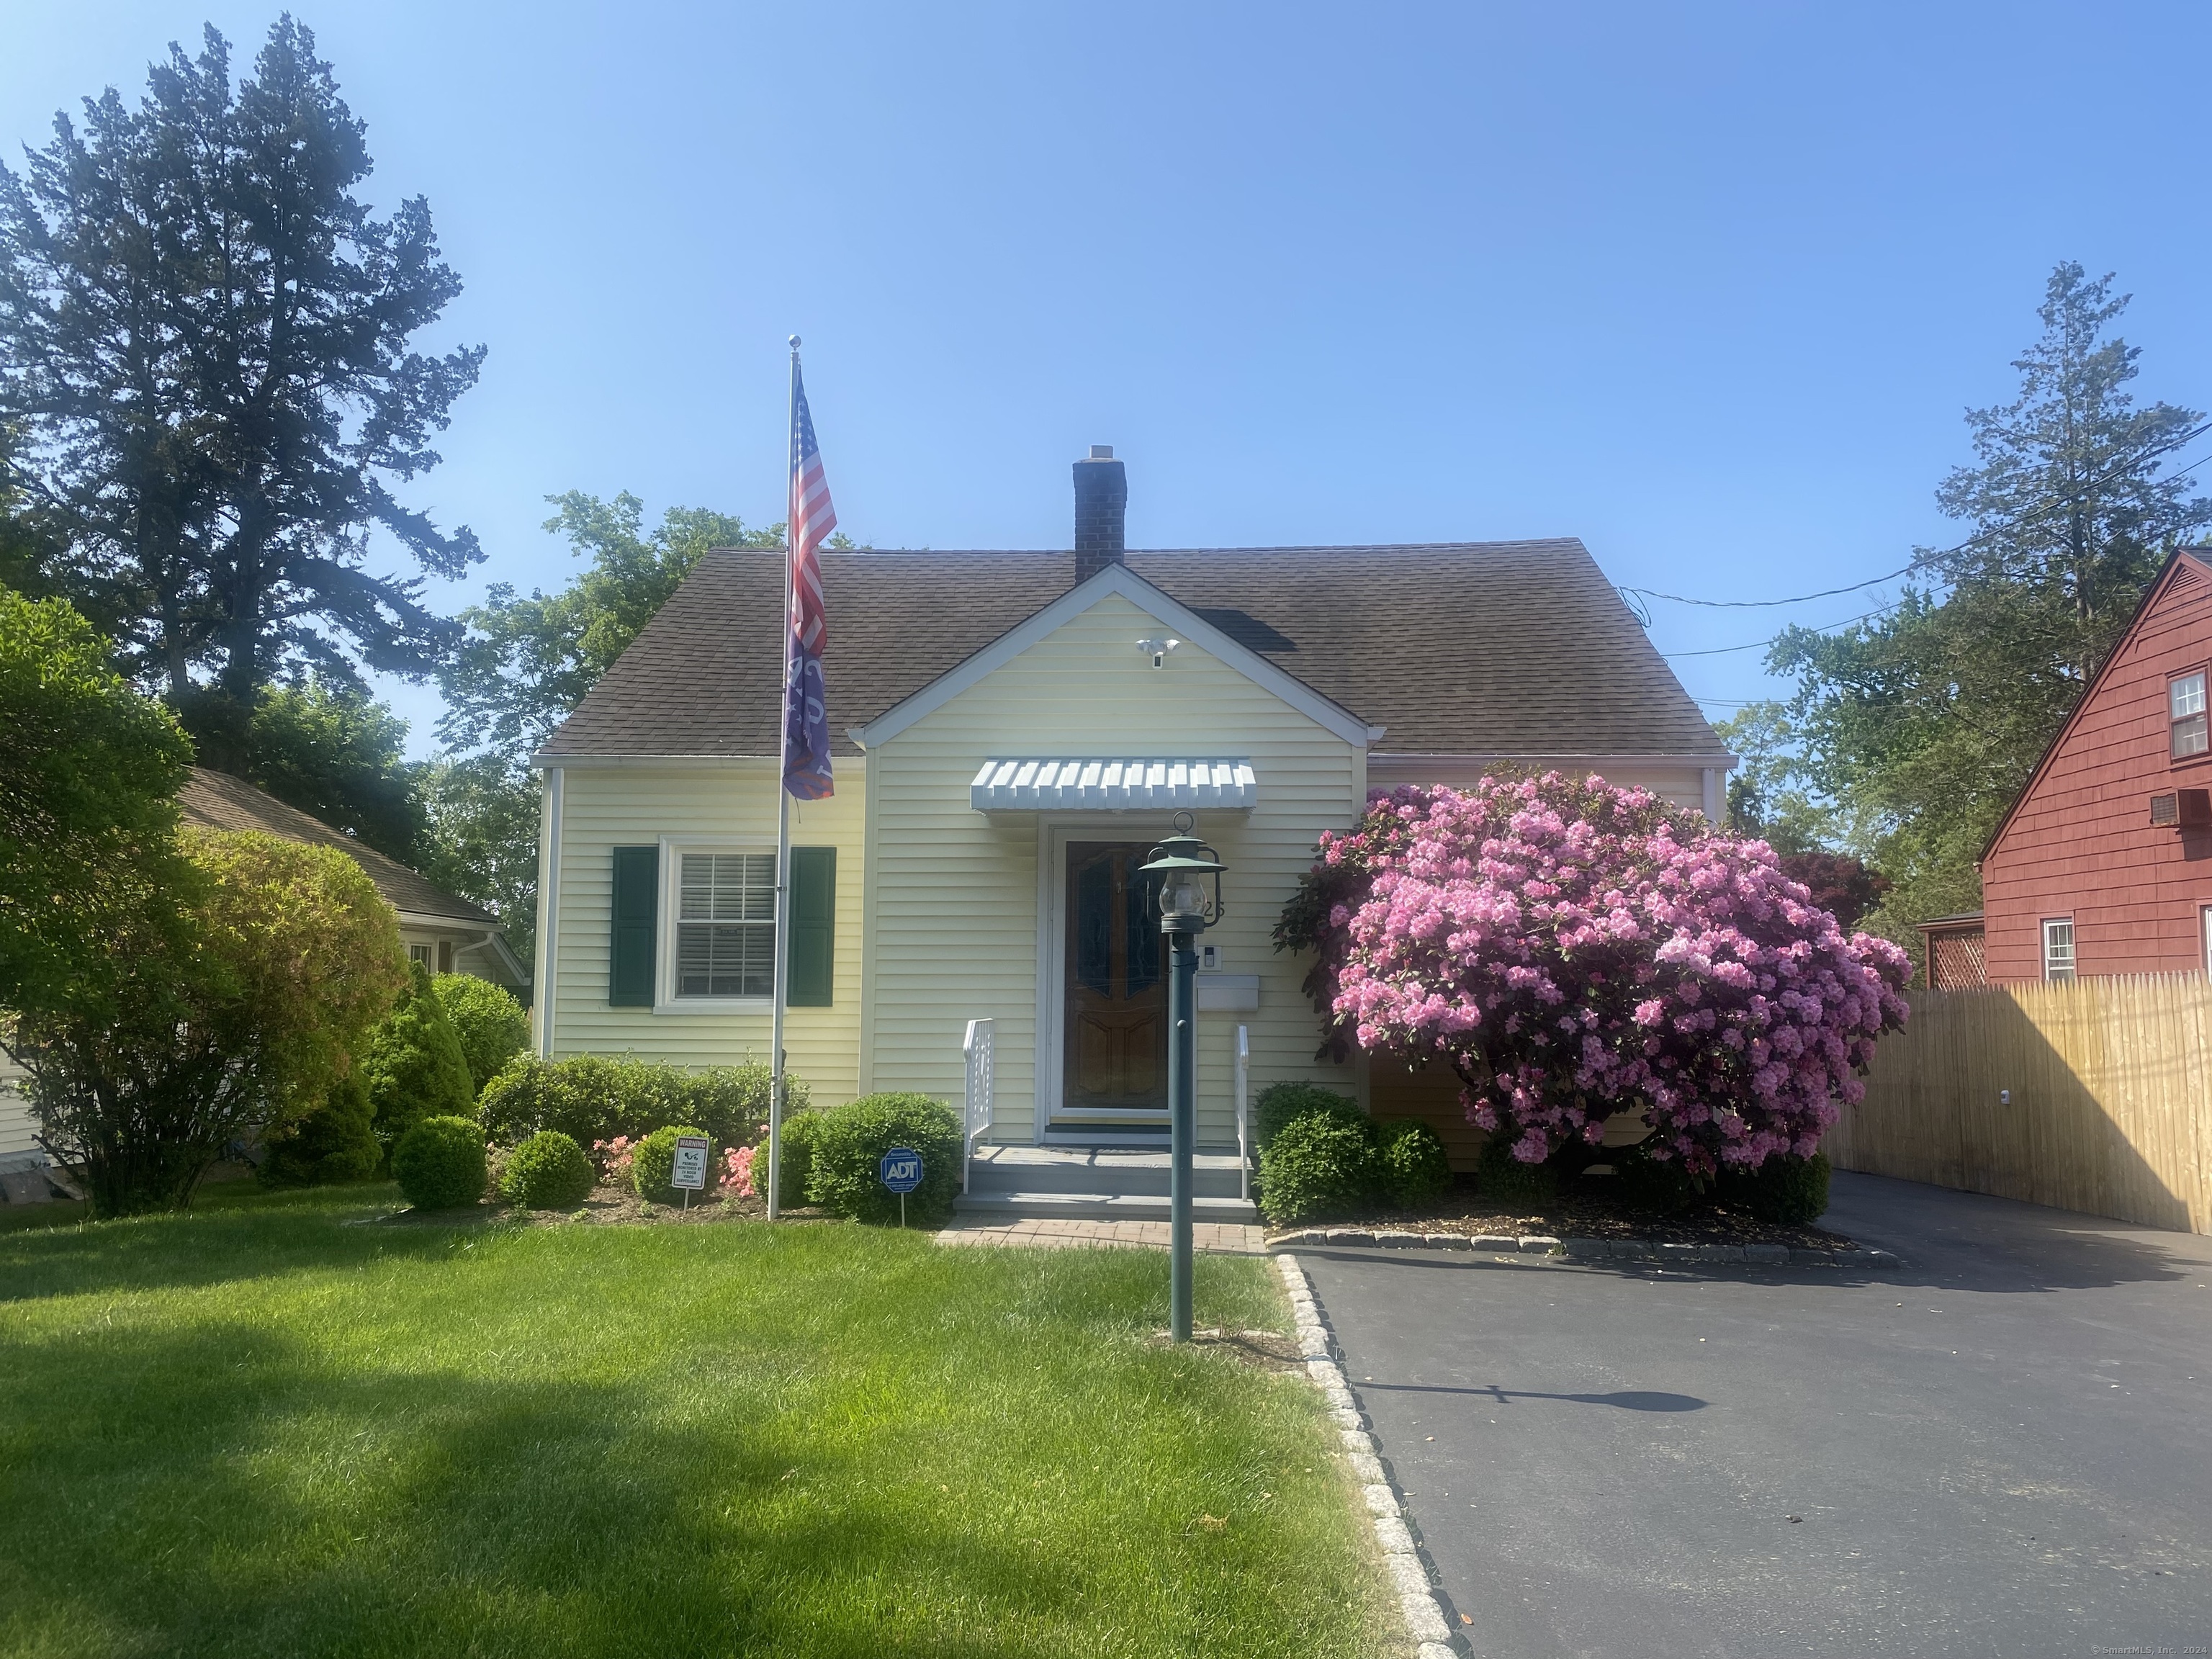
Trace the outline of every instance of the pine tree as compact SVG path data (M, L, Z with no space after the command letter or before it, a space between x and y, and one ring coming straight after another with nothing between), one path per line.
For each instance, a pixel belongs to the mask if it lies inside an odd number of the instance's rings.
M2110 331L2129 301L2069 261L2052 271L2039 313L2043 334L2014 364L2021 379L2013 401L1966 415L1978 462L1952 472L1936 493L1945 513L1972 524L1973 532L1956 549L1921 552L1918 572L1886 616L1830 635L1793 628L1776 644L1769 666L1799 680L1788 717L1802 757L1797 774L1837 808L1857 851L1894 884L1865 924L1916 951L1915 921L1980 904L1977 864L1987 839L2098 666L2114 647L2148 582L2171 550L2212 524L2212 505L2170 469L2175 450L2203 428L2199 413L2161 402L2138 409L2126 387L2137 376L2139 351Z

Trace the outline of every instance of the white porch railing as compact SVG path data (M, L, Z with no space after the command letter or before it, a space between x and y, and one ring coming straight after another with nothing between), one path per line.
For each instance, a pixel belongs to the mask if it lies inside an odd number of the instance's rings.
M969 1168L975 1146L992 1127L994 1109L994 1022L987 1018L969 1021L963 1046L965 1063L962 1192L969 1191Z
M1251 1158L1249 1097L1249 1028L1241 1024L1236 1029L1235 1073L1235 1099L1237 1141L1240 1158L1240 1198L1249 1201L1250 1195Z

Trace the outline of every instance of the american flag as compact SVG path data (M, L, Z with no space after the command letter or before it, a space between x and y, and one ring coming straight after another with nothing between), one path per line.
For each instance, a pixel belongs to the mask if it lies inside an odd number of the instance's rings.
M784 786L795 799L818 799L833 794L831 757L822 668L827 622L817 550L836 524L794 350L792 389L791 474L787 535L789 555L788 677L784 696Z

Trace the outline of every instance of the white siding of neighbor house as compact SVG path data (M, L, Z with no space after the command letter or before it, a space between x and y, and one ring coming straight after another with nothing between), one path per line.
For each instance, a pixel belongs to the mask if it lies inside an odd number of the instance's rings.
M35 1122L28 1103L19 1086L23 1073L4 1053L0 1053L0 1161L21 1161L23 1155L40 1153L34 1137Z
M1040 841L1037 813L980 814L969 805L969 781L988 757L1176 755L1250 758L1257 776L1257 805L1248 814L1199 811L1198 828L1231 868L1223 883L1229 918L1204 938L1224 951L1223 972L1261 977L1256 1012L1202 1012L1198 1029L1200 1139L1211 1146L1234 1143L1233 1030L1250 1028L1252 1090L1286 1078L1312 1079L1355 1091L1355 1068L1315 1061L1316 1017L1298 988L1306 963L1273 952L1267 934L1310 861L1319 831L1351 826L1364 793L1364 752L1206 652L1187 642L1156 671L1133 641L1162 630L1155 617L1111 594L949 702L879 744L870 757L871 854L867 924L871 998L860 1082L863 1089L914 1089L957 1102L963 1088L962 1036L970 1018L996 1021L998 1138L1022 1141L1032 1137L1038 1064L1058 1066L1058 1054L1038 1056ZM1167 814L1082 817L1084 839L1146 841L1168 830Z
M774 760L734 765L689 764L564 767L554 985L541 988L541 1006L552 1008L554 1054L623 1054L694 1067L769 1058L770 1018L763 1002L761 1012L661 1012L608 1004L612 848L656 843L662 836L710 837L768 852L775 846L778 769ZM833 1006L788 1010L785 1041L793 1073L808 1084L817 1104L839 1103L854 1095L860 1026L865 763L857 757L836 762L836 793L823 802L793 802L793 844L838 848ZM665 914L656 955L667 949Z

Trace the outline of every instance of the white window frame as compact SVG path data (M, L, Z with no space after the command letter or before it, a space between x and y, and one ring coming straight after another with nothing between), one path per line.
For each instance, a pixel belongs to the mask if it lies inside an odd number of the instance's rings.
M2212 978L2212 905L2200 906L2201 939L2203 950L2203 964L2209 978Z
M2077 940L2074 918L2070 916L2043 918L2040 925L2043 978L2049 982L2074 982L2078 975L2078 958ZM2054 960L2053 931L2059 928L2065 929L2065 957L2063 966Z
M410 964L419 963L434 975L437 972L434 945L428 943L409 943L406 948Z
M770 1014L774 997L680 997L676 994L682 859L685 854L776 854L774 840L696 836L662 836L659 841L659 868L657 911L654 1014ZM781 949L780 938L771 946Z
M2200 759L2212 751L2212 699L2208 699L2208 690L2212 690L2212 676L2202 668L2172 677L2167 682L2168 711L2169 762L2180 763ZM2184 720L2197 720L2205 725L2204 743L2185 753L2177 753L2173 748L2176 731ZM2193 707L2183 711L2179 694L2184 686L2191 686Z

